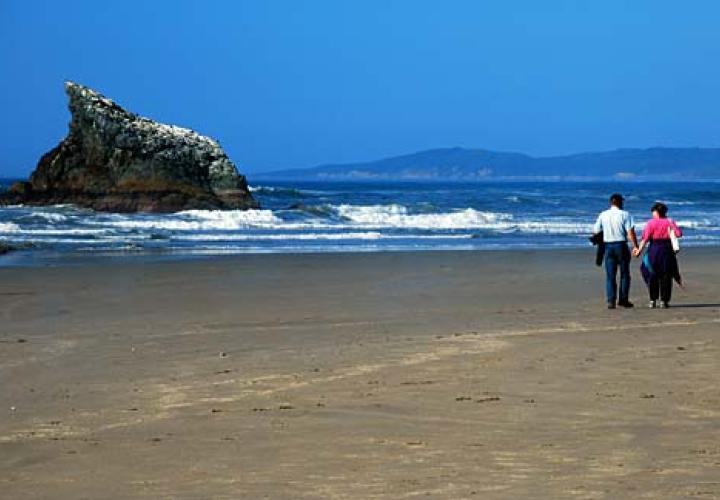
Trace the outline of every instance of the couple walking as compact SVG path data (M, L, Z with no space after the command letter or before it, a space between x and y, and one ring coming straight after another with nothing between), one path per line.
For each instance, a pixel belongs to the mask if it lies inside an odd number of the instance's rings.
M628 247L628 240L632 246L632 256L637 258L642 256L641 273L648 288L651 308L669 308L674 280L681 284L681 280L676 257L676 246L672 240L682 237L682 232L675 222L667 217L667 205L657 202L651 208L652 218L645 224L639 245L636 236L633 218L624 208L624 197L619 194L613 194L610 198L610 208L600 213L594 227L593 242L598 244L598 266L604 258L606 274L606 294L608 309L615 309L616 305L627 308L634 307L629 299L631 251ZM620 275L620 286L618 295L617 275L619 269Z

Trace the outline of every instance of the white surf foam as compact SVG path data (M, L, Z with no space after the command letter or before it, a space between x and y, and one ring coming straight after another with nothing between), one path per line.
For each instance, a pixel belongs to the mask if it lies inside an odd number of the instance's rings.
M170 215L147 217L118 216L104 220L90 221L88 223L123 229L151 229L176 231L209 230L234 230L248 228L269 228L276 227L282 224L282 220L277 217L269 210L249 210L245 211L235 210L230 211L210 210L189 210Z
M62 214L55 213L49 212L33 212L31 215L34 217L38 217L46 220L51 223L58 223L63 222L68 220L68 217Z
M252 185L247 187L250 192L266 192L268 193L280 191L284 189L285 188L281 188L270 186L252 186Z
M0 233L7 233L16 232L20 230L20 226L14 223L10 222L0 222Z
M77 244L81 243L86 244L95 244L106 243L109 241L107 240L92 239L79 237L69 237L65 238L59 237L48 237L26 236L19 236L11 238L13 242L24 243L47 244ZM124 239L119 241L125 241Z
M410 214L405 206L397 205L374 205L370 206L348 205L330 206L330 212L336 215L341 220L337 222L323 218L306 219L300 222L285 221L269 210L233 210L229 211L209 210L189 210L166 216L144 217L119 216L114 218L88 222L93 224L125 229L151 229L177 231L261 229L286 229L290 230L307 229L373 229L396 228L421 229L474 229L492 226L499 221L512 220L512 215L478 211L470 208L446 213Z
M704 229L704 230L716 228L718 227L718 220L713 220L706 218L692 220L688 219L673 219L676 223L682 229Z
M196 234L178 235L171 239L178 241L262 241L267 240L272 241L311 240L355 240L406 239L468 239L474 237L470 234L453 235L390 235L377 232L344 232L342 233L297 233L275 234Z
M382 234L378 232L357 232L353 233L300 233L278 234L198 234L180 235L172 238L173 240L190 241L258 241L269 240L273 241L296 240L342 240L347 239L370 240L383 238Z
M480 211L470 208L449 212L421 214L410 214L405 206L397 205L364 206L340 205L334 208L340 216L348 220L357 226L372 228L395 228L433 230L492 230L502 232L519 232L539 234L555 233L560 234L583 234L591 232L592 223L586 223L570 220L554 220L550 218L543 220L515 220L511 214L494 212Z
M537 234L556 234L563 235L590 234L592 231L592 224L586 224L573 222L557 221L520 221L504 224L498 224L490 229L496 230L500 232L515 232Z
M283 221L270 210L233 210L229 211L211 210L188 210L190 211L179 212L177 216L188 216L194 218L207 227L211 229L237 229L258 227L259 228L275 227L283 224Z
M697 203L695 202L683 200L676 201L668 200L664 200L663 203L670 206L685 206L696 205Z
M26 235L100 235L108 232L108 229L86 229L76 228L74 229L69 228L65 229L19 229L15 232Z
M478 211L471 208L451 212L420 214L410 214L407 207L400 205L377 205L363 206L342 204L333 208L339 216L358 225L366 227L380 227L430 229L465 229L482 228L504 220L511 220L512 216L508 214Z

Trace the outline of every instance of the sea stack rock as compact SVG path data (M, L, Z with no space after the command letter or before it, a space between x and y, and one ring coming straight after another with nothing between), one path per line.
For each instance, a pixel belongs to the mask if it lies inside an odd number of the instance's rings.
M94 90L72 82L65 82L65 88L69 98L69 108L72 116L67 137L57 146L42 157L28 182L16 183L3 197L4 203L47 204L70 203L100 211L129 212L141 211L168 212L190 209L246 209L259 207L250 193L246 181L216 141L191 130L161 123L131 113Z

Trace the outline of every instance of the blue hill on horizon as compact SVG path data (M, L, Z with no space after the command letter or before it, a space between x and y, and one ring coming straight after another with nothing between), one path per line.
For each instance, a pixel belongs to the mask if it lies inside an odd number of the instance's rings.
M517 153L455 147L435 149L368 162L324 165L302 169L288 169L254 174L255 178L298 180L396 180L461 181L502 180L589 180L593 179L602 180L687 180L720 179L720 148L676 148L618 149L610 151L581 153L563 156L537 157Z

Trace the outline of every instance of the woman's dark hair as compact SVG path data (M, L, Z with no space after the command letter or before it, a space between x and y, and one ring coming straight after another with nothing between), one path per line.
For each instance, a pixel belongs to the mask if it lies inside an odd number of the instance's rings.
M668 207L663 203L659 202L655 202L651 208L651 212L653 212L657 211L661 218L667 217L666 216L668 211Z

